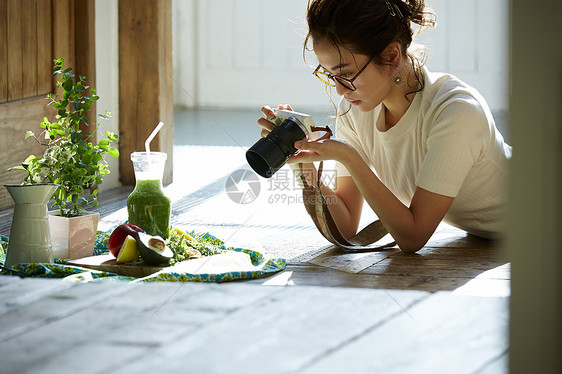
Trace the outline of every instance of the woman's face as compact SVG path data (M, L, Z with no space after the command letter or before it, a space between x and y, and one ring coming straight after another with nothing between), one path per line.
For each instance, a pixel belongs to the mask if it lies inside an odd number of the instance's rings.
M356 88L355 91L350 90L336 82L336 90L338 94L342 96L353 106L363 112L370 111L380 104L390 93L393 87L391 77L392 73L390 68L382 67L374 63L370 63L353 82ZM369 60L373 56L355 54L344 48L340 48L339 52L328 40L321 40L317 41L313 41L313 49L316 55L322 70L335 75L339 75L349 79L353 78Z

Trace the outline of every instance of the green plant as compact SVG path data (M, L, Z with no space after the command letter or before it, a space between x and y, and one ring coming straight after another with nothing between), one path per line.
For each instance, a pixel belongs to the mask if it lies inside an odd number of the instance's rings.
M118 135L109 131L105 131L105 137L99 140L98 144L94 144L89 140L93 137L91 132L83 133L80 127L81 122L90 127L87 115L93 103L99 99L94 90L85 85L86 77L72 75L72 68L63 69L64 59L54 59L53 76L61 75L56 85L62 88L62 98L55 94L48 94L49 104L57 110L56 121L51 122L46 116L40 126L43 130L38 137L31 131L27 131L25 139L32 137L40 144L47 147L42 157L30 155L22 164L9 169L20 169L28 171L23 184L52 183L59 184L53 196L55 206L59 208L61 216L71 217L83 214L89 204L94 208L98 206L97 194L98 190L96 186L102 183L103 176L109 173L107 163L104 158L108 153L115 158L119 156L118 150L110 145L118 140ZM109 119L110 112L99 115L100 119ZM96 123L93 131L98 132L100 123ZM95 188L89 193L85 190Z

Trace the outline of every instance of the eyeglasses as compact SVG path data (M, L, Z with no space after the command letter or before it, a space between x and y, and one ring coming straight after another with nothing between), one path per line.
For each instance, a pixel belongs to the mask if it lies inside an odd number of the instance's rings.
M350 78L346 78L339 75L335 75L327 72L319 71L322 65L318 65L318 66L313 73L317 78L327 85L331 87L335 87L337 82L345 88L354 92L357 89L353 83L358 77L366 68L375 56L372 56L368 61L359 71L354 77Z

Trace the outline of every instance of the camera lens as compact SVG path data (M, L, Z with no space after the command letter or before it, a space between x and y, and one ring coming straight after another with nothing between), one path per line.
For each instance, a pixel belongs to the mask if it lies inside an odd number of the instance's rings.
M296 152L296 148L294 148L294 142L305 138L306 134L303 127L297 119L293 117L289 117L271 131L268 136L259 140L246 152L246 157L249 164L256 173L265 178L269 178L282 167L290 156Z

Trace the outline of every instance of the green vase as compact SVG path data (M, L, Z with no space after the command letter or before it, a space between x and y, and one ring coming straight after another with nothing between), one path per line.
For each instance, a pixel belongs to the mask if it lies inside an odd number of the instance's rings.
M9 267L15 264L22 263L51 263L53 259L47 211L47 203L57 188L56 184L47 184L25 185L5 185L5 186L15 203L14 212L11 227L5 265L5 267Z

